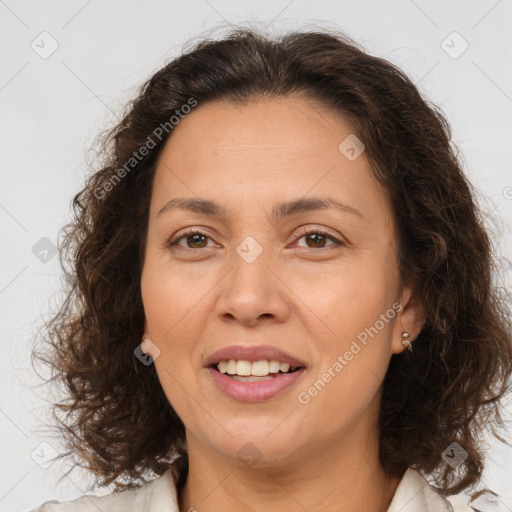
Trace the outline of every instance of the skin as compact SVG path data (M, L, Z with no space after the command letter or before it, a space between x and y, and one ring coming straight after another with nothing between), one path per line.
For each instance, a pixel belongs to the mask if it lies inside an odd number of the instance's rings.
M399 280L395 226L391 209L381 185L373 178L365 152L351 162L338 149L338 144L355 131L341 116L312 101L297 97L252 101L241 106L219 100L200 105L176 125L159 160L153 186L141 290L146 315L145 334L160 351L154 362L163 390L186 427L190 469L187 481L179 497L180 510L236 511L243 510L313 510L354 512L362 510L387 511L400 479L386 477L378 461L378 417L382 382L392 354L402 353L401 331L408 331L414 341L425 320L410 288ZM306 362L307 369L295 385L273 399L256 403L241 403L225 396L216 386L203 365L206 357L219 349L234 344L277 346ZM306 404L298 402L297 393L306 390L344 354L362 331L371 326L397 301L403 306L328 384ZM359 210L362 217L332 209L299 213L275 223L269 216L273 205L286 200L330 196ZM170 199L179 197L215 199L231 213L226 220L178 210L156 215ZM250 264L235 251L248 235L254 238L264 251ZM187 227L200 228L209 238L183 237L177 246L167 247L168 240ZM303 235L304 228L326 230L344 244ZM257 460L250 466L236 455L245 445Z

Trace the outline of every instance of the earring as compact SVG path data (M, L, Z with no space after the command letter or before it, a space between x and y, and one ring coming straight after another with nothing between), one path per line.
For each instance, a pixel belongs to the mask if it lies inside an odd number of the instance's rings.
M412 352L412 347L411 342L408 338L410 337L410 334L407 332L402 332L402 343L406 348L408 350Z
M148 337L144 337L140 347L142 351L146 356L146 360L150 361L148 360L151 356L153 362L155 360L159 357L161 351L157 345Z
M151 355L151 350L152 342L148 337L144 338L141 344L141 349L145 355Z

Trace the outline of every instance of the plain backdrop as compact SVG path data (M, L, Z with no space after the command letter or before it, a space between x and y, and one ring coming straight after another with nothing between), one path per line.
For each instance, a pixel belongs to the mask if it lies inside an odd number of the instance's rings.
M86 153L97 134L115 122L127 100L135 95L135 88L182 50L183 44L216 27L251 23L275 33L301 28L340 29L363 45L368 51L400 66L419 87L424 96L441 107L452 125L454 142L463 154L466 172L481 194L481 205L494 229L496 247L505 264L511 253L512 185L511 158L512 118L512 46L511 42L512 4L510 0L447 1L405 0L387 1L265 0L241 2L222 0L157 1L113 0L82 0L42 1L0 0L0 38L2 50L0 73L1 184L0 193L1 267L0 288L1 313L0 404L0 511L25 511L53 498L62 501L81 496L91 481L87 475L76 471L57 482L69 465L61 460L49 465L45 460L63 448L44 431L46 390L34 386L39 383L29 362L35 329L59 298L61 271L54 249L59 229L70 219L70 200L79 189L87 172ZM512 448L490 439L488 465L483 483L502 496L499 510L512 510ZM511 283L509 270L504 277Z

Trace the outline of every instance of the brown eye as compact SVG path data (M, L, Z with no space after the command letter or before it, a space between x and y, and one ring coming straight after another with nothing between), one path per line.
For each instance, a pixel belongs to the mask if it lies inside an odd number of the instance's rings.
M206 247L207 242L209 239L208 235L200 231L196 230L189 230L188 232L179 234L174 239L169 242L168 247L171 247L176 245L180 247L192 249L200 249ZM181 240L185 240L186 246L184 246L179 243Z
M312 242L312 247L324 247L327 240L327 236L317 233L313 233L309 235L306 235L306 243Z
M304 238L306 239L306 248L325 248L331 246L343 245L342 242L332 235L324 231L316 229L317 230L311 230L303 233L299 239L300 240ZM333 243L326 245L329 240Z
M205 240L207 240L207 237L198 233L197 234L191 235L186 236L185 238L188 244L193 243L191 244L196 244L201 247L205 247Z

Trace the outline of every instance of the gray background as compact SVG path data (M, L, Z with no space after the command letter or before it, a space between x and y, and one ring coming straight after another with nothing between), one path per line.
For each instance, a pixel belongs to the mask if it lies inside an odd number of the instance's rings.
M441 106L453 127L453 140L461 150L469 177L481 192L480 202L489 225L495 231L495 244L503 260L511 255L512 181L510 142L512 134L512 50L510 36L512 5L511 0L448 1L403 0L391 1L324 1L286 0L237 2L222 0L161 1L93 0L40 1L0 0L2 62L0 74L2 185L0 189L1 272L0 283L2 357L0 361L0 511L24 511L50 499L67 500L81 495L91 480L86 475L76 471L57 483L69 465L60 460L48 466L45 459L61 449L60 442L43 429L46 399L51 399L50 390L32 387L38 383L29 361L32 339L39 322L60 299L60 270L57 256L51 252L59 230L70 218L69 207L72 196L80 189L86 169L86 151L99 131L113 124L126 101L135 94L134 89L171 58L180 53L183 44L213 28L249 23L276 32L297 28L339 28L363 44L368 51L401 66L428 99ZM490 458L483 483L503 496L499 510L512 510L512 449L489 439ZM503 276L510 285L511 273L508 269Z

